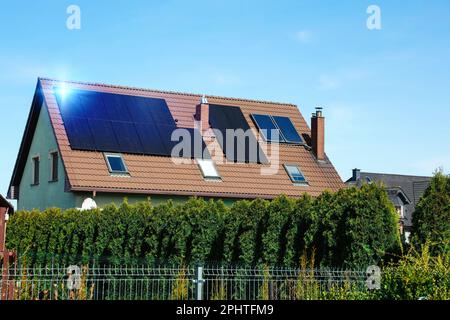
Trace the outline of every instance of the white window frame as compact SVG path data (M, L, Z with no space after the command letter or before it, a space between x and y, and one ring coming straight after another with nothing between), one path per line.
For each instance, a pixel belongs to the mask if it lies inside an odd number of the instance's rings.
M206 180L210 180L221 181L222 179L220 174L213 160L211 159L201 159L197 158L196 161L204 179ZM215 174L211 174L207 173L206 169L208 169L203 166L207 164L209 164L213 167L209 169L215 170Z
M122 154L118 153L104 153L105 160L110 174L113 175L125 175L129 176L129 171ZM120 171L112 170L111 166L109 162L109 157L111 157L120 158L123 164L125 171Z
M301 167L297 164L288 163L284 164L283 165L284 169L291 181L294 185L303 186L309 186L309 183L307 178L300 168ZM295 181L291 175L288 169L288 167L296 167L302 176L304 177L305 181L301 182Z

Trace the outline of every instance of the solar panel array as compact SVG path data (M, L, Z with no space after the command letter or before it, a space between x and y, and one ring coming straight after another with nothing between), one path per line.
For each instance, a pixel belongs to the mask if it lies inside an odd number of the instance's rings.
M225 106L210 104L209 107L209 121L212 128L220 133L221 138L217 139L227 159L234 162L245 163L260 163L267 164L268 160L255 137L251 131L249 126L240 108L233 106ZM238 137L239 133L245 133L244 139ZM243 131L235 131L239 129Z
M304 142L300 135L298 133L289 117L252 114L252 118L265 140L269 142L274 142L296 144L303 144ZM276 135L272 134L275 132L279 133Z
M72 89L63 95L62 89L55 88L57 101L68 137L72 149L108 152L171 156L173 147L180 141L171 141L173 131L179 129L164 99L124 95L84 90ZM192 136L190 152L180 153L175 156L194 158L210 158L209 154L199 132L191 128L184 128Z

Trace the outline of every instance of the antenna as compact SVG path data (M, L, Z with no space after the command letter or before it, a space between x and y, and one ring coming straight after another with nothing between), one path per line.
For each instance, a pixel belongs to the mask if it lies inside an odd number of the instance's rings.
M83 201L81 211L95 209L97 208L97 204L96 203L93 199L89 198L87 198Z

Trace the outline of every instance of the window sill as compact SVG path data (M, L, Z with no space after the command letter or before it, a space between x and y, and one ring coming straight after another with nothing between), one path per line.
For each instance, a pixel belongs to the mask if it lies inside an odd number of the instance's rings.
M306 183L294 183L294 186L305 187L309 187L310 186L309 183L305 182Z
M48 183L53 183L58 182L58 179L54 180L49 180Z
M224 181L220 178L208 177L204 177L204 181L211 182L222 182Z
M29 185L32 187L39 186L39 183L33 183Z
M114 172L110 172L110 176L115 177L130 177L132 176L128 173Z

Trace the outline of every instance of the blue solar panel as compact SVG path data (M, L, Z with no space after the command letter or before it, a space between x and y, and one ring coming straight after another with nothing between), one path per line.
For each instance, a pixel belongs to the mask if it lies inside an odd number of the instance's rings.
M72 149L89 150L94 150L106 152L118 152L155 155L170 156L174 142L170 141L172 132L177 129L176 124L164 99L151 98L74 89L66 90L65 95L60 88L55 88L56 98ZM196 156L202 152L192 152L184 156ZM207 147L200 136L203 149ZM189 129L192 133L194 137L194 129Z
M259 131L265 140L271 142L283 142L285 141L280 132L280 131L274 123L271 117L267 115L252 114L252 118L259 130Z
M160 137L157 127L144 123L136 123L135 126L137 132L142 146L142 153L147 154L166 156L169 154L162 140L165 137Z
M301 144L303 143L303 140L298 133L291 121L290 118L286 117L277 116L273 116L273 118L276 124L280 129L283 136L286 142L290 143Z
M72 149L92 150L96 150L96 146L88 124L86 119L74 117L65 118L64 123L66 130L69 134L70 145Z
M113 128L111 121L105 120L91 119L87 119L89 126L90 131L94 139L96 150L102 151L117 152L121 152L116 138L114 133Z
M115 121L113 124L113 129L120 151L120 152L133 153L140 153L144 154L145 153L143 149L142 144L139 137L134 123L127 122L123 122Z

